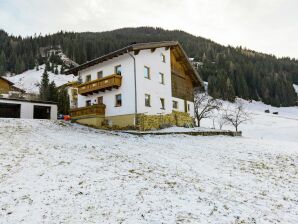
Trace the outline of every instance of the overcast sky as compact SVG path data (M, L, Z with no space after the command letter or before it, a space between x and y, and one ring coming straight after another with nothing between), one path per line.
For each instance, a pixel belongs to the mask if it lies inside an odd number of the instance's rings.
M167 29L180 29L195 35L211 39L221 44L236 46L244 46L251 49L280 56L288 56L298 58L298 0L176 0L0 0L0 28L11 34L24 36L42 33L53 33L61 30L70 31L103 31L126 27L148 26L161 27Z

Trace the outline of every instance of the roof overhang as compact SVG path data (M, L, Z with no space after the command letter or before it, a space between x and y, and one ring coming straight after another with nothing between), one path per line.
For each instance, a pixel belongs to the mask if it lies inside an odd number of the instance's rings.
M182 56L185 61L185 66L187 67L191 74L190 74L195 84L195 86L204 86L203 82L200 76L197 71L193 66L188 57L186 53L178 41L161 41L163 42L159 42L139 43L133 44L118 50L102 56L82 64L74 68L65 71L65 74L68 75L72 74L76 76L78 75L78 72L87 68L103 62L122 55L129 52L134 52L136 55L141 50L161 48L163 47L167 49L177 48L181 53Z

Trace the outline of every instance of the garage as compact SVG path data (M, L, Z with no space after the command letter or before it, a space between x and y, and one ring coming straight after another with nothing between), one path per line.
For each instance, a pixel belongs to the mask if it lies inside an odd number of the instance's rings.
M4 103L0 102L0 117L3 118L20 118L21 114L21 105L19 104L14 104Z
M51 107L45 106L38 106L34 105L34 113L33 118L36 119L50 119L51 115Z
M47 119L56 120L57 118L57 103L55 102L36 100L23 99L15 98L6 98L0 97L0 118L10 118L33 119Z

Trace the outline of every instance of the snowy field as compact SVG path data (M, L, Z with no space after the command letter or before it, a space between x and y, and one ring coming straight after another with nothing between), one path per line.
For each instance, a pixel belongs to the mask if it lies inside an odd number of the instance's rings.
M36 69L26 71L24 73L13 76L7 76L6 78L10 81L14 83L16 87L18 87L24 90L28 93L39 93L39 87L42 77L42 75L44 71L45 65L41 65L40 67L39 65L39 71L36 71ZM59 86L64 84L68 82L74 81L76 80L75 76L71 75L66 75L58 74L58 75L48 71L49 78L50 82L53 81L55 82L56 86ZM58 70L60 71L60 66L58 66Z
M139 137L126 134L106 132L71 124L47 121L0 119L0 223L37 223L150 223L154 224L167 223L298 223L298 108L267 108L273 111L278 110L280 115L265 114L263 111L267 106L255 102L246 106L254 115L252 121L241 127L244 137L199 137L179 135L175 136L151 136ZM211 124L210 120L202 124L207 127Z

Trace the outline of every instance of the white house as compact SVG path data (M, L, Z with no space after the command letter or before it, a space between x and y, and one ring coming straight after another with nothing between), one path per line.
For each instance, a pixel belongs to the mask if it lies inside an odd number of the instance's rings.
M56 103L44 101L30 100L21 99L7 98L0 98L0 118L12 118L33 119L47 119L56 120L57 118L57 107Z
M194 87L202 86L203 83L199 75L190 62L186 54L179 43L175 41L169 41L165 42L158 42L134 44L85 63L67 71L66 74L73 74L79 76L82 83L78 87L78 108L71 111L71 115L73 119L80 123L96 126L113 125L120 127L135 126L143 129L156 128L162 124L167 123L184 125L179 121L191 122L191 117L194 117L193 92Z

